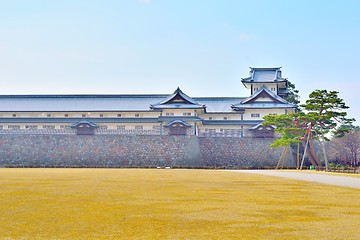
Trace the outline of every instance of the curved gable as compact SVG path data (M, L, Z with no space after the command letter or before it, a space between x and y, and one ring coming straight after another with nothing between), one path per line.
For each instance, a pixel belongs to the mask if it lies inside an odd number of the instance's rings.
M178 87L173 94L169 95L168 97L157 103L150 106L153 109L176 108L204 108L204 106L200 104L192 98L187 95L181 91L179 87Z

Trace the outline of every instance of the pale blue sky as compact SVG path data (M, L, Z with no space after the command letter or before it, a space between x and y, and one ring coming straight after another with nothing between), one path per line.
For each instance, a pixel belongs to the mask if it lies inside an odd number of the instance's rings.
M349 115L360 120L359 92L360 82L358 71L360 71L360 1L300 1L282 0L261 1L221 0L216 1L190 0L54 0L0 0L0 79L2 83L0 94L34 94L113 93L120 94L143 93L172 93L178 85L188 95L196 97L205 96L248 96L250 92L241 85L241 77L248 77L249 67L283 67L283 76L295 83L304 101L313 89L338 90L350 108Z

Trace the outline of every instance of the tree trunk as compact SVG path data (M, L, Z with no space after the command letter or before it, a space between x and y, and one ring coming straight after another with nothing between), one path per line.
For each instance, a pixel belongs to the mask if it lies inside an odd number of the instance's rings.
M322 140L320 139L319 138L319 142L322 148L323 153L324 157L325 165L325 171L328 172L328 161L326 153L325 146ZM321 136L322 139L325 139L323 138L325 137Z

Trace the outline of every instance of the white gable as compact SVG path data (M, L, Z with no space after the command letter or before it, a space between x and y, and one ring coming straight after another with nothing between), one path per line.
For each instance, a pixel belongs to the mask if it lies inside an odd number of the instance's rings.
M274 99L267 97L260 97L254 100L256 101L253 102L275 102Z

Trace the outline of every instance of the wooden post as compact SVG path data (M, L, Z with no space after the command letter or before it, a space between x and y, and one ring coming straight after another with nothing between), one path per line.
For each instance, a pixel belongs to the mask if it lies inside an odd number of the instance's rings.
M307 138L307 142L306 143L304 152L300 168L300 172L302 169L303 165L307 149L309 143L310 133L306 133L308 134Z
M300 143L299 141L297 148L297 170L299 170L300 164Z

